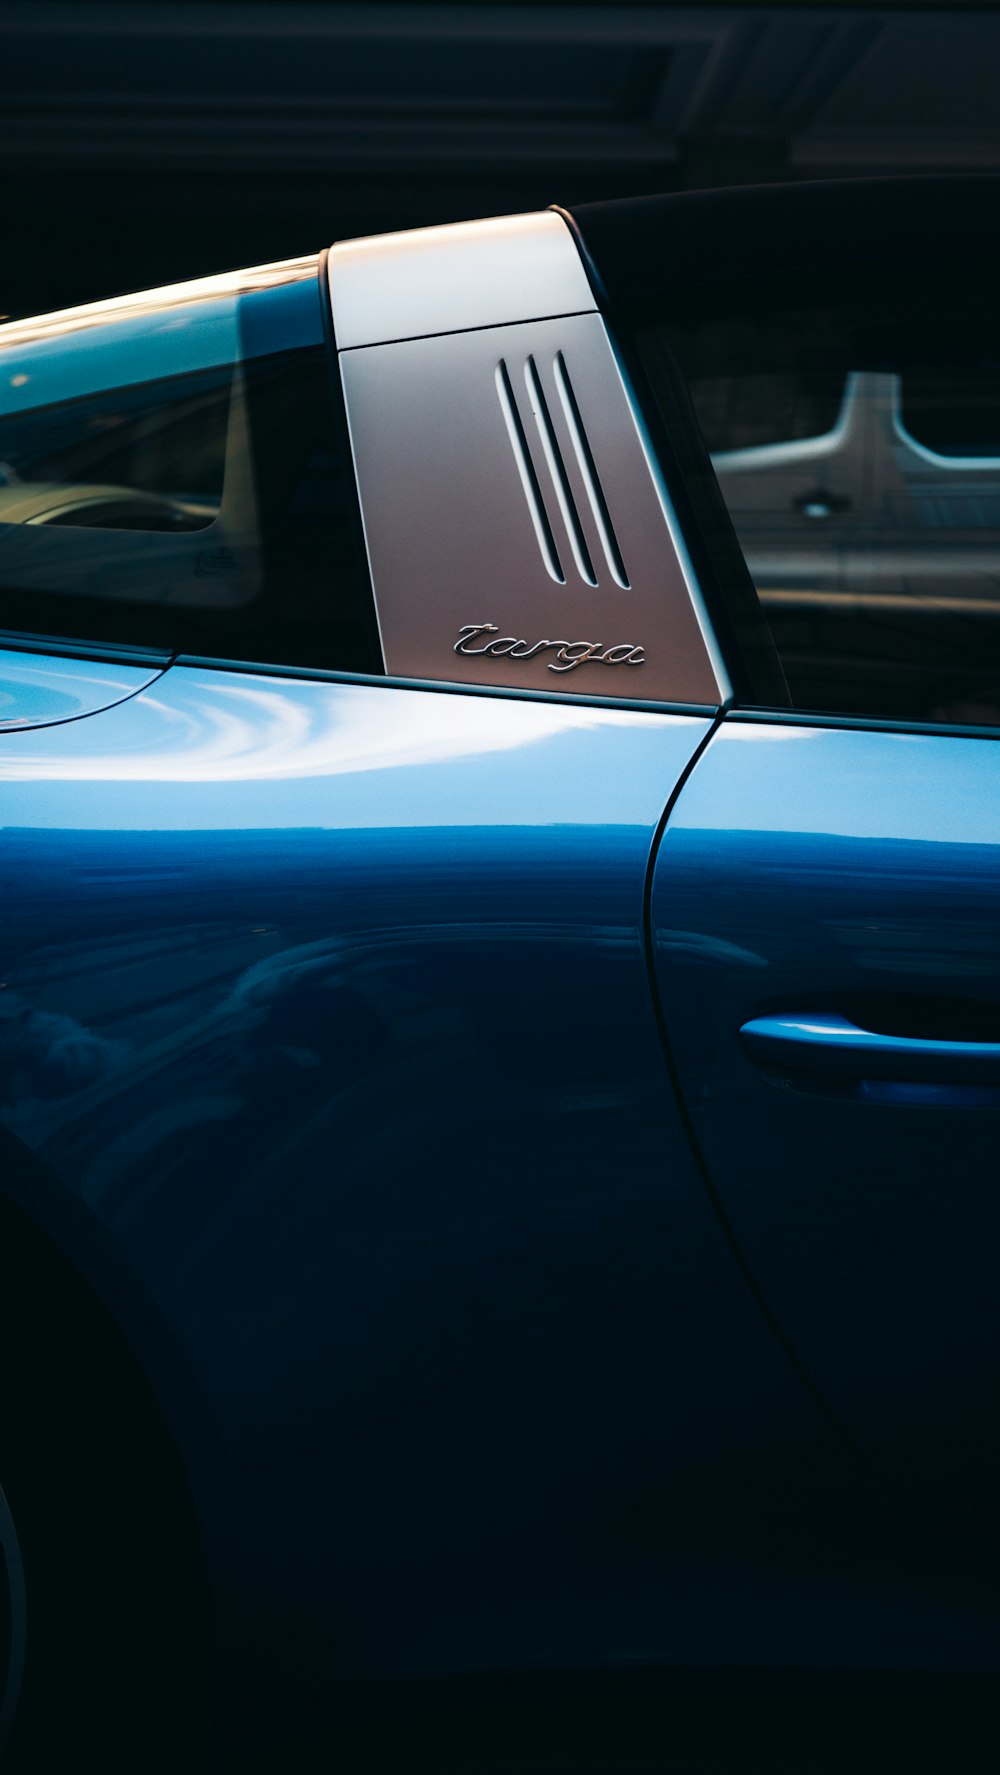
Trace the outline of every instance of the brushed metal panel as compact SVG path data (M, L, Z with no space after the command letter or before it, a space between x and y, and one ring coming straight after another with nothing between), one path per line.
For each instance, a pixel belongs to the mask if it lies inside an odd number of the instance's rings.
M340 361L386 668L392 676L662 702L718 706L730 694L666 494L600 314L593 313L396 343L341 353Z
M567 224L552 210L379 235L335 244L328 258L335 335L340 350L472 328L478 328L595 309L595 299Z

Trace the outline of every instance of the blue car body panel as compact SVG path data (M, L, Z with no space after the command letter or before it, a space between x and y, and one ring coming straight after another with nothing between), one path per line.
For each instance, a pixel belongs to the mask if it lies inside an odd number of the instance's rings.
M665 1310L667 1342L681 1334L656 1247L677 1188L725 1270L663 1075L640 940L645 869L663 801L709 727L708 721L176 667L150 692L82 726L6 737L0 757L2 822L4 1125L97 1220L178 1347L202 1411L188 1449L226 1645L262 1648L292 1671L347 1672L438 1660L539 1657L561 1638L538 1611L537 1551L570 1568L583 1527L568 1502L588 1461L611 1469L589 1491L614 1485L632 1443L658 1439L642 1399L662 1356L634 1357ZM504 1617L494 1568L506 1569L515 1592ZM439 1601L440 1622L427 1620L429 1570Z
M997 1365L996 1253L1000 1227L996 1004L1000 995L1000 749L992 739L729 720L712 739L680 796L657 859L652 901L656 967L667 1037L698 1143L727 1219L766 1300L825 1398L874 1463L921 1510L932 1533L965 1546L979 1567L995 1569L1000 1549L995 1505L1000 1456L994 1400Z
M664 800L711 728L704 719L175 667L151 690L75 729L6 736L1 750L4 1124L52 1180L30 1200L84 1268L96 1239L124 1303L138 1295L175 1358L160 1389L191 1477L209 1565L223 1693L234 1723L300 1713L299 1687L367 1677L500 1669L722 1663L906 1659L915 1633L908 1603L888 1588L873 1600L872 1559L892 1565L881 1508L794 1373L739 1271L704 1193L663 1064L642 942L644 880ZM978 1601L948 1579L923 1595L922 1654L933 1663L982 1663L989 1639ZM843 1599L843 1552L813 1577L823 1604L801 1620L801 1568L829 1532L868 1575Z
M116 705L154 683L168 662L167 656L160 664L128 664L119 659L86 659L4 648L0 652L0 732L51 725L76 720Z

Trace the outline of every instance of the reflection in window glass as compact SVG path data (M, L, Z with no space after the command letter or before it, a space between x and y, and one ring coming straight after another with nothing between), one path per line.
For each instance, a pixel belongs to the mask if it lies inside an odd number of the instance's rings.
M0 327L0 632L113 643L251 661L367 672L380 669L370 625L368 581L356 543L353 483L324 334L318 260L313 256Z
M1000 382L993 317L869 312L860 307L839 312L799 310L784 316L694 319L681 326L645 327L638 337L655 390L681 369L736 533L775 643L794 705L802 709L1000 726Z
M700 426L709 451L718 452L815 437L834 429L843 398L844 380L840 374L797 374L785 370L741 377L710 376L699 378L692 391Z
M56 524L65 526L176 532L204 529L218 517L222 497L227 429L233 373L232 366L133 385L0 417L0 523Z
M937 454L949 457L993 457L1000 463L1000 366L981 366L975 369L927 368L909 370L902 380L902 423L909 436Z

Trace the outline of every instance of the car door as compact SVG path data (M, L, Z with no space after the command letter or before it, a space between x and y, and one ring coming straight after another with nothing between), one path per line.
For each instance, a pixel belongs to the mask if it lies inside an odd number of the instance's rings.
M1000 616L1000 389L995 318L998 259L992 188L933 184L919 192L902 185L730 196L734 233L723 250L700 235L701 259L647 294L632 334L675 444L693 407L716 462L718 481L789 688L790 709L751 681L713 734L673 806L655 864L649 918L664 1040L712 1197L797 1359L856 1446L911 1504L929 1533L995 1570L1000 1556L997 1251L1000 1228ZM863 499L788 501L819 463L837 463L836 435L799 418L822 380L847 389L840 427L870 437ZM754 427L755 447L734 450L726 414ZM605 219L580 220L600 263ZM927 263L939 230L949 247L946 263ZM672 244L669 212L645 219Z
M678 801L657 860L652 906L657 978L668 1041L708 1176L765 1298L845 1428L918 1502L929 1524L967 1538L980 1558L996 1557L997 1420L994 1406L1000 1346L996 1300L1000 1002L1000 754L993 739L746 721L733 717L717 733Z

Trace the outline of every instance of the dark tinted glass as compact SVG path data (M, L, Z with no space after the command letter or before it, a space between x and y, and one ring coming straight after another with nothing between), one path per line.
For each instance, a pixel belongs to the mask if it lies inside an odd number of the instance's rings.
M153 647L241 660L367 671L379 669L370 631L367 577L354 539L353 484L323 330L318 262L310 259L201 282L0 329L0 627L9 632Z
M716 192L585 207L575 214L609 296L611 317L640 358L639 377L685 525L743 701L770 705L783 699L772 668L777 654L792 705L807 711L1000 726L1000 180L933 178Z
M1000 342L993 312L859 301L827 308L818 289L816 307L706 318L689 315L639 327L637 340L655 389L681 371L721 490L784 669L793 706L811 710L987 725L1000 724Z
M843 378L836 374L781 369L742 377L704 375L691 389L703 437L710 451L725 451L814 437L832 429L837 419L843 394Z
M0 521L41 525L174 531L206 528L218 517L222 493L232 368L224 368L95 394L89 397L30 410L0 420Z
M909 369L901 382L901 422L910 438L944 457L1000 458L1000 369L986 360L976 365L945 368L935 366Z

